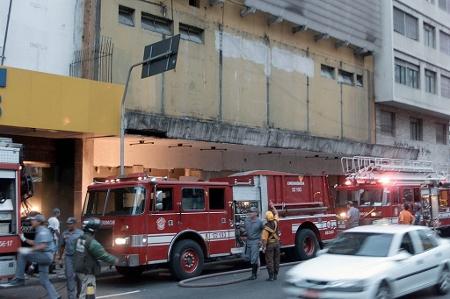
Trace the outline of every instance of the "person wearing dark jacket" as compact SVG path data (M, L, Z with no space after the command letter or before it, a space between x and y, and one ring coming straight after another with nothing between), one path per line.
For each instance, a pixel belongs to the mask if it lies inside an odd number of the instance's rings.
M108 253L100 243L95 238L95 232L100 227L101 221L97 218L89 218L83 222L83 227L84 235L78 238L75 243L74 266L77 276L81 283L81 287L79 299L85 299L86 297L88 285L92 285L95 290L96 284L95 276L99 274L101 269L99 261L102 261L113 266L118 263L118 259L114 256Z
M270 210L266 212L266 218L267 222L264 226L262 233L261 239L262 243L262 251L264 252L269 278L266 280L270 281L277 280L279 270L280 260L280 237L278 221L278 213L272 202L270 202L269 205Z

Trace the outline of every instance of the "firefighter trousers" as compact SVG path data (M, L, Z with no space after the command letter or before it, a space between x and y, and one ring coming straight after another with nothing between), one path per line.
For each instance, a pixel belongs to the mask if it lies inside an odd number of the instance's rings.
M280 262L280 246L279 242L274 242L276 243L271 243L267 244L265 252L265 258L267 269L270 275L271 274L278 274L279 270Z

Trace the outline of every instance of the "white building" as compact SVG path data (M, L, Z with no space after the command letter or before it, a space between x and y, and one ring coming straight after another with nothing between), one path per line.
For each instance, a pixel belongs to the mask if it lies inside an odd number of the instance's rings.
M450 148L448 144L448 128L450 116L450 0L392 0L382 2L382 49L375 53L375 94L377 131L376 135L377 143L381 144L415 148L420 150L419 159L432 159L436 161L448 161L450 157Z

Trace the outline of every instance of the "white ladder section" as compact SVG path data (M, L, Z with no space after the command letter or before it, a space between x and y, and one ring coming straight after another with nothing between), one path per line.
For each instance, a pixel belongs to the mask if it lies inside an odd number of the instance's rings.
M343 173L352 178L356 179L360 178L369 179L375 179L383 174L388 172L395 173L403 173L406 180L443 180L448 179L450 166L447 164L436 164L430 161L396 159L359 156L355 156L353 157L345 157L341 158L341 162Z

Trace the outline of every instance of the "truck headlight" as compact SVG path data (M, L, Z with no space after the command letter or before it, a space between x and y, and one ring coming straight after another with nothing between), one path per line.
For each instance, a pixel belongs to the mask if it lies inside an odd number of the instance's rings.
M339 214L340 218L346 218L347 216L346 212L342 212Z
M115 238L115 242L114 240L115 245L121 246L126 245L129 243L129 238L127 237L119 237Z

